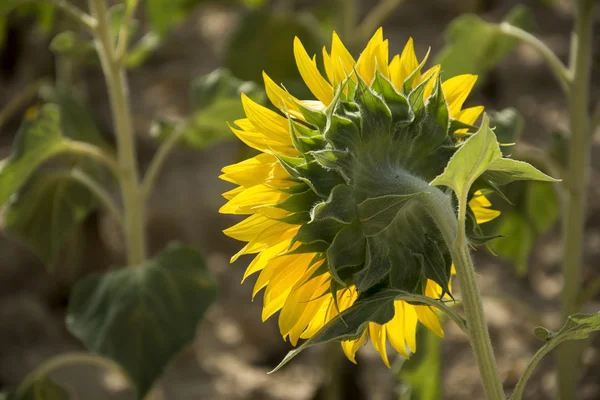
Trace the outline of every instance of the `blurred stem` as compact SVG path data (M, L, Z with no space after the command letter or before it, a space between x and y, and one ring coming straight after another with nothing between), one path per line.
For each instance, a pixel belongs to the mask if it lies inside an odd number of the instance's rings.
M597 104L593 115L591 128L592 130L592 134L594 133L596 129L600 128L600 100Z
M11 98L9 102L0 112L0 128L22 108L34 98L36 97L41 87L42 87L48 83L48 79L41 79L27 86L22 90L18 92L15 96Z
M164 164L174 147L185 132L186 131L185 126L180 125L160 146L153 158L144 177L142 185L142 196L146 199L150 196L155 183Z
M327 377L328 381L325 390L323 400L343 400L343 385L341 373L343 358L340 345L336 342L333 342L328 345L326 353L327 357Z
M49 0L51 3L64 12L72 18L82 24L88 31L93 32L97 24L96 19L83 11L73 4L67 0Z
M112 197L101 184L81 170L79 169L75 169L69 172L68 176L72 179L84 186L93 193L96 197L106 208L110 212L122 228L124 226L122 213L119 207Z
M571 88L570 84L572 80L572 75L562 62L551 49L540 40L533 35L522 29L505 22L498 25L499 31L505 35L519 40L531 46L540 53L550 69L554 74L564 92L568 94Z
M403 0L381 0L369 13L358 26L356 29L355 39L355 43L367 42L371 36L382 24L387 19L388 19L397 7L405 1Z
M127 6L124 18L121 26L119 32L118 43L117 41L116 58L122 63L126 55L129 43L130 35L130 26L132 22L135 15L136 10L140 0L132 0L127 2Z
M471 345L477 361L487 400L505 400L502 384L499 375L487 326L484 317L482 300L476 280L476 275L469 251L465 228L467 200L466 193L459 199L458 222L456 219L453 207L448 196L442 193L439 189L430 187L428 196L422 196L422 203L433 219L440 230L449 249L456 269L461 291L466 321Z
M137 163L137 157L131 112L128 85L125 68L121 59L117 58L114 41L109 29L107 5L105 0L89 0L91 14L97 21L97 25L94 31L94 37L108 89L118 150L118 160L121 171L119 178L124 209L125 235L128 263L130 267L142 265L146 257L145 210Z
M577 0L577 11L575 27L572 37L570 72L572 79L568 99L571 136L569 146L569 156L567 192L563 224L563 273L564 285L561 294L561 315L563 322L570 315L578 311L578 296L582 289L583 249L587 187L590 175L591 143L592 135L590 134L591 124L588 108L589 104L589 90L591 70L593 24L592 10L596 0ZM581 345L575 342L570 342L559 348L557 354L559 397L563 400L575 400L581 352Z
M23 398L30 386L34 385L36 381L45 377L57 369L64 366L76 364L81 365L92 365L101 367L105 369L117 372L120 376L127 377L128 375L115 363L107 359L97 356L84 353L64 353L45 361L29 375L25 379L21 384L17 390L16 395L17 398Z

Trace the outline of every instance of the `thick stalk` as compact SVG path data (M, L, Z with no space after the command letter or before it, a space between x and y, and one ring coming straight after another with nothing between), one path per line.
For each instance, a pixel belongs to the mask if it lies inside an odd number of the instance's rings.
M122 60L116 57L114 40L109 30L107 9L105 0L89 0L91 15L97 20L97 25L94 31L94 37L108 88L114 126L118 149L118 160L121 171L121 175L119 180L123 202L125 226L125 241L129 266L141 265L146 257L145 218L145 208L140 183L137 161L135 142L128 92L126 73Z
M588 108L592 50L592 10L595 0L578 0L575 28L572 39L571 60L570 64L572 80L569 98L570 129L571 133L569 147L568 185L563 224L563 241L564 245L563 264L563 273L564 285L561 295L561 314L563 322L570 315L578 311L578 296L582 290L583 244L586 204L586 195L590 172L591 144L590 120ZM560 347L557 352L559 395L562 400L575 400L580 356L580 345L575 342L569 342Z
M504 400L505 396L499 375L487 326L484 316L481 296L477 285L475 272L469 250L465 229L467 198L460 199L459 204L458 226L454 211L448 198L436 188L430 188L431 196L424 196L424 205L439 228L450 250L453 262L456 269L459 282L470 341L479 369L487 400Z

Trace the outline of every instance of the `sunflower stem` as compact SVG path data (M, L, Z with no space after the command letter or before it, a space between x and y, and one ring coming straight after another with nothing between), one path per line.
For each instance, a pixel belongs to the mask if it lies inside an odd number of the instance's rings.
M468 242L466 236L466 213L467 201L466 196L459 199L458 221L457 220L449 198L436 188L431 188L431 196L423 196L423 204L439 228L450 251L458 276L470 342L478 365L487 400L504 400L505 396L499 375L487 326L484 316L482 300L476 280L476 276L473 263L469 251Z
M563 321L579 310L578 297L582 290L583 248L587 186L590 174L591 144L591 124L589 110L589 89L591 73L593 22L592 11L596 0L578 0L575 27L572 37L570 72L573 77L568 97L571 135L569 146L569 162L567 174L567 192L563 215L563 243L564 247L563 264L563 273L564 285L561 294L561 316ZM582 349L580 343L570 342L560 347L557 352L559 397L564 400L576 398L576 390L580 358Z
M113 37L110 32L109 27L107 4L105 0L89 0L90 13L98 23L93 32L94 38L108 88L118 151L118 161L121 172L119 179L124 208L125 236L128 264L133 267L142 264L146 257L145 216L145 207L140 183L130 103L128 96L128 85L123 58L117 54Z

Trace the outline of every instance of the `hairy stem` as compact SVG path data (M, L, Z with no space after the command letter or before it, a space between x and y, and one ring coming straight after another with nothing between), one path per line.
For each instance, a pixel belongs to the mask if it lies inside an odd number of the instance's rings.
M589 90L591 70L592 44L592 10L596 0L577 0L577 12L575 28L572 38L570 69L573 77L568 97L570 120L569 162L567 174L568 182L565 209L563 213L563 241L564 245L563 264L563 273L564 285L561 295L561 314L563 322L570 315L578 311L578 296L582 289L583 247L587 186L590 174L591 142L591 131L589 111ZM580 344L572 342L560 347L557 352L559 395L562 400L575 399L580 357L581 353Z
M67 142L64 152L81 155L85 155L99 162L105 166L118 178L121 174L121 170L118 161L112 156L97 146L81 141L71 140Z
M112 197L101 184L81 170L79 169L74 169L68 173L69 178L70 178L84 186L93 193L96 197L106 208L113 216L122 227L123 225L123 217L120 209Z
M108 22L107 8L105 0L89 0L91 14L97 21L97 26L94 30L94 37L108 88L118 150L118 157L121 173L119 181L123 200L125 227L125 239L129 266L141 265L146 257L145 216L145 206L140 185L135 142L128 91L128 86L125 68L121 60L116 54L114 41L109 29Z
M474 267L469 251L465 228L467 199L463 198L459 199L458 223L449 198L436 188L431 188L431 196L424 196L423 204L439 228L450 251L460 285L464 311L471 345L478 365L487 400L504 400L505 396L497 368L492 346L484 316L481 296L477 285Z

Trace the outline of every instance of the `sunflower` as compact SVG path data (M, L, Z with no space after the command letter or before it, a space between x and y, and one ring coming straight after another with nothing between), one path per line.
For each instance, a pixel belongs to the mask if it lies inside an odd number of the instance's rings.
M443 334L436 312L428 306L394 300L385 316L357 322L349 319L358 305L390 288L441 299L450 295L451 259L443 239L419 202L419 196L429 187L427 183L440 174L483 110L482 106L462 108L477 79L474 75L460 75L442 82L439 64L422 72L426 59L419 61L415 55L413 40L409 39L402 53L389 60L388 42L379 28L356 61L334 32L330 52L325 47L322 52L324 76L318 71L316 56L310 57L298 37L294 41L293 51L301 77L317 100L298 100L263 73L267 95L277 112L257 104L243 94L241 99L247 118L235 121L231 129L240 140L262 153L255 157L223 168L220 178L239 186L223 195L229 201L220 209L221 213L251 216L224 231L226 235L247 243L230 261L247 254L255 254L242 279L259 272L252 297L264 288L263 321L278 313L280 333L296 347L299 340L312 338L326 326L346 316L345 326L350 330L339 339L344 353L353 363L358 349L368 338L389 368L387 341L402 356L407 357L416 351L416 332L418 322L442 338ZM472 230L477 231L477 225L494 219L498 214L480 191L472 191L469 202Z

